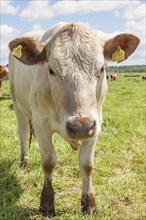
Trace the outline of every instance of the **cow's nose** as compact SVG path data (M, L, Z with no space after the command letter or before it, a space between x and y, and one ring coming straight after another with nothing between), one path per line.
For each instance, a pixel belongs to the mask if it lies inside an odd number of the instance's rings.
M90 119L86 117L82 118L79 118L77 117L72 120L68 121L66 125L67 131L70 137L74 139L83 139L88 138L94 136L96 129L96 121Z

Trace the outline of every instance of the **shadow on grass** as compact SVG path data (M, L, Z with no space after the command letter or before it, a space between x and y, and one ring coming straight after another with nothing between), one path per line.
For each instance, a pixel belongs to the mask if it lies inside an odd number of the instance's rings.
M12 102L9 106L9 110L14 110L14 107Z
M4 161L0 162L0 177L1 175L0 182L0 208L1 206L0 213L0 220L5 220L12 219L19 220L26 219L26 220L31 218L28 217L33 216L38 214L38 210L34 209L29 208L29 204L28 203L28 207L22 207L17 205L16 203L19 199L23 192L23 190L17 178L17 175L13 168L12 170L11 168L14 163L14 161L6 160L8 161Z
M0 101L6 100L10 100L11 98L10 94L5 94L0 97Z

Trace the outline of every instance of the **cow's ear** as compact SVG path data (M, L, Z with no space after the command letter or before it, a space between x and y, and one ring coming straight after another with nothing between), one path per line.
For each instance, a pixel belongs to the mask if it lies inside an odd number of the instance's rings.
M110 60L117 61L118 63L123 61L127 59L135 50L139 44L140 40L137 36L131 34L127 34L123 33L124 34L120 34L106 41L104 47L104 56L106 60Z
M27 37L22 37L24 38L17 38L13 40L9 43L9 48L13 56L19 60L21 62L28 65L33 65L39 62L44 62L46 59L46 51L44 45L36 41L31 38Z

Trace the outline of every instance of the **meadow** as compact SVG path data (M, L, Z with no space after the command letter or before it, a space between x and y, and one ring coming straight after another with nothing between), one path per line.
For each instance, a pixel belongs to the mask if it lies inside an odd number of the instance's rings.
M53 220L122 220L142 220L146 219L145 210L145 190L144 186L146 178L145 175L145 140L146 128L145 124L146 112L146 81L142 81L140 77L124 77L124 74L119 74L116 82L108 79L108 93L103 110L103 128L96 145L94 161L93 181L94 191L99 212L98 216L82 216L80 205L81 189L81 174L78 165L78 151L73 151L69 144L63 140L60 136L54 135L54 142L56 147L58 158L58 164L54 173L53 183L55 192L55 197L56 215ZM43 183L43 175L40 161L39 146L34 138L29 151L30 165L31 165L29 173L26 173L24 169L19 166L20 154L16 120L11 99L9 92L9 82L4 82L3 94L0 101L1 135L0 148L0 220L47 220L38 212L40 195Z

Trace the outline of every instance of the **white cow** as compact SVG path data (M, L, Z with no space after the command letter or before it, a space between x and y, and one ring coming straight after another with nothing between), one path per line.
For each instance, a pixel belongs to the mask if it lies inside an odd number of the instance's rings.
M70 143L73 148L79 148L79 164L82 174L82 193L81 204L83 213L93 214L97 212L97 210L92 188L92 175L94 150L97 138L101 130L102 118L102 108L107 91L107 83L105 71L105 60L111 60L114 53L114 60L122 61L128 58L133 52L139 44L139 38L131 34L121 34L113 38L106 41L100 39L96 32L86 25L77 23L61 23L48 30L42 37L40 41L35 38L25 37L14 39L9 43L10 53L9 59L10 85L11 94L18 123L18 128L21 146L21 160L28 165L28 158L26 150L26 142L28 135L29 121L32 121L38 143L40 147L42 165L44 173L44 185L41 196L40 210L44 215L51 216L55 216L54 197L54 193L52 185L52 174L57 162L57 156L52 141L52 136L54 132L58 133Z

